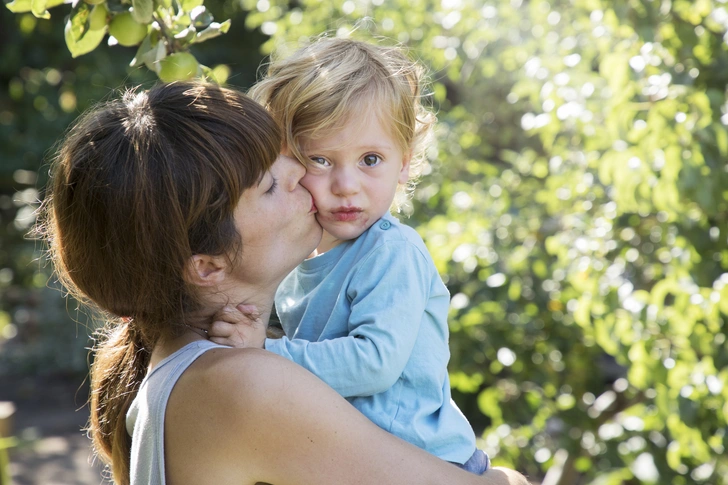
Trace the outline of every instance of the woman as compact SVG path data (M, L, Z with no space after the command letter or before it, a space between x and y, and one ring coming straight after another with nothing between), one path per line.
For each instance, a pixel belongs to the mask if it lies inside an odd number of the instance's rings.
M322 236L310 195L299 183L305 169L292 159L279 157L280 131L264 110L238 92L210 85L184 83L158 86L148 92L130 93L85 115L69 132L52 167L52 181L41 226L59 277L71 294L97 308L108 320L91 369L92 394L90 432L96 448L118 484L252 484L261 482L277 484L526 484L524 477L510 470L496 469L478 477L436 458L379 429L323 383L297 365L262 350L225 348L208 341L200 328L227 304L242 302L271 309L275 289L282 278L314 249Z

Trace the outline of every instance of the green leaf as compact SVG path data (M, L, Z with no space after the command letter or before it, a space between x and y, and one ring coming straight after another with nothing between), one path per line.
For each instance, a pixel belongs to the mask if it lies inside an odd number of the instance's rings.
M158 73L160 66L160 61L166 57L167 51L164 42L159 41L155 41L155 39L150 39L151 36L147 36L140 45L136 55L129 66L134 67L144 63L147 68L153 72Z
M638 389L646 389L654 376L652 375L649 357L644 345L644 342L635 342L628 354L631 364L628 371L628 378L630 383Z
M230 75L230 69L227 65L221 64L211 68L205 66L201 66L201 67L205 76L212 80L214 82L221 85L225 84Z
M229 19L221 23L214 22L210 24L207 28L197 34L195 38L192 41L192 43L198 43L218 36L228 32L230 25L231 21Z
M674 470L676 470L680 467L681 463L681 459L680 446L677 441L672 441L667 449L666 459L668 466Z
M587 328L591 326L590 298L583 296L578 300L576 308L573 315L576 323L582 327Z
M47 0L31 0L31 10L34 16L38 18L46 19L50 18L50 13L46 10Z
M611 355L617 355L619 348L617 343L616 343L613 331L616 318L614 314L610 314L606 316L606 318L593 320L593 325L595 332L596 341L602 348L606 352Z
M719 150L720 155L724 157L728 156L728 132L724 126L715 124L713 128L714 128L716 139L716 144Z
M14 13L21 13L30 12L32 9L31 0L15 0L5 5L9 10Z
M511 301L517 301L521 297L522 289L521 281L519 279L515 279L511 281L508 291L508 296Z
M577 458L574 464L574 468L578 471L584 473L591 469L593 465L592 460L584 456L580 456L582 457Z
M69 31L66 35L70 35L75 43L81 40L88 29L91 10L89 6L85 2L79 1L73 8L66 26Z
M178 33L174 35L174 39L181 41L184 43L188 43L192 41L195 37L196 33L194 26L190 26L184 29Z
M138 23L145 24L149 24L152 20L152 16L154 9L154 5L153 0L132 0L132 8L131 10L132 16Z
M502 395L497 387L491 387L481 392L478 396L478 407L483 414L490 417L495 422L502 422L502 414L500 404L502 400Z
M146 36L138 48L135 56L130 63L130 67L135 67L147 62L148 61L154 61L154 52L150 36Z
M101 43L106 34L106 28L95 30L87 30L78 35L79 30L78 25L74 25L74 19L80 16L75 16L68 20L64 29L65 39L68 48L74 58L92 51Z
M190 12L196 7L200 6L204 4L204 0L181 0L180 5L181 3L182 10L186 12Z
M190 17L193 24L196 29L204 29L211 25L214 20L213 15L203 6L199 6L194 9L190 13Z
M629 78L629 58L622 53L613 53L605 56L599 67L601 73L607 80L610 87L615 93L619 93L623 89Z

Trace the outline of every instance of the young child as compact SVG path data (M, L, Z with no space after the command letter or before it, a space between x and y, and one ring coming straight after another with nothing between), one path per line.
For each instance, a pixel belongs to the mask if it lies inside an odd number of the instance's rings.
M447 366L449 358L447 317L450 297L420 236L388 213L396 196L398 209L424 164L424 151L435 117L420 104L422 70L399 49L350 40L323 37L282 60L272 61L267 76L249 93L269 109L284 130L287 150L306 165L307 173L301 183L312 193L324 235L315 255L306 260L283 281L276 294L276 309L286 336L279 339L265 339L264 348L296 362L315 374L382 428L450 462L480 475L489 468L489 456L476 449L474 431L451 397ZM211 337L229 337L216 322L210 332Z

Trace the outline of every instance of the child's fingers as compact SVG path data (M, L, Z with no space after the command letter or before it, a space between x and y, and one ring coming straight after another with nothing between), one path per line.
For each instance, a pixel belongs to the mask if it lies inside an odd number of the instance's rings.
M213 319L220 321L224 321L233 324L240 322L244 318L237 309L230 305L226 305L216 313Z
M213 338L228 338L235 333L235 324L224 321L214 321L210 326L208 330L208 335L210 339L214 341Z
M233 324L244 323L249 324L258 318L257 309L254 305L238 305L238 308L228 305L219 310L218 313L214 316L214 320L227 322ZM248 311L241 311L239 307L245 308Z
M253 319L259 319L260 315L256 305L248 304L239 304L236 308L239 312Z
M227 305L220 310L219 310L214 319L226 321L230 323L239 323L260 318L260 315L256 305L248 304L240 304L236 306Z
M235 347L236 346L232 343L231 343L229 339L225 338L215 337L209 337L209 340L217 344L231 347Z
M228 305L224 307L214 316L213 321L208 330L208 336L209 340L217 344L239 348L243 348L252 346L257 347L262 347L264 341L260 339L261 331L265 331L265 326L262 321L255 305L241 305L235 306Z

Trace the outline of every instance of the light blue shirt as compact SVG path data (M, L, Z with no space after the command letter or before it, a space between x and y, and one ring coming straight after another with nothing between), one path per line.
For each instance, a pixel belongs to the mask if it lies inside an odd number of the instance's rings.
M266 340L265 348L297 363L318 376L381 428L448 461L464 464L475 451L475 436L470 424L452 400L447 369L449 358L447 317L449 305L449 295L420 236L388 213L354 241L347 241L321 255L303 262L282 282L276 294L276 309L287 337Z

